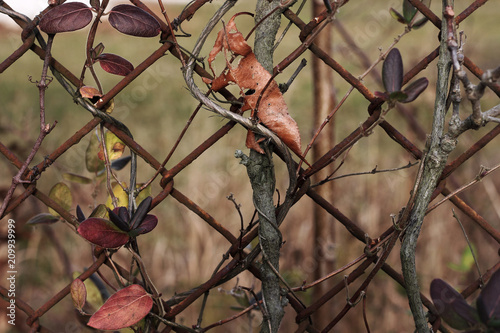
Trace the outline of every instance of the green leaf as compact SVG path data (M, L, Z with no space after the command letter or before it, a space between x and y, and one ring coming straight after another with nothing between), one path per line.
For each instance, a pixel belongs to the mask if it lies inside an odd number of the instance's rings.
M49 197L61 206L66 211L70 209L72 205L72 195L70 190L68 186L64 183L60 182L60 183L55 184L52 188L49 193ZM48 208L50 213L55 216L60 216L56 211L49 207Z
M412 28L414 29L418 29L422 27L428 20L425 16L418 11L417 11L410 23ZM430 7L431 1L432 0L421 0L421 1L426 7Z
M448 267L458 272L467 272L473 267L474 263L474 258L472 254L471 250L467 245L462 252L461 258L459 263L448 263ZM474 251L476 251L474 246L475 245L471 244L473 252Z
M107 218L106 219L108 218L108 213L106 205L102 204L99 204L92 212L89 217Z
M404 21L405 19L406 23L410 23L411 21L414 17L417 12L417 8L416 8L407 0L403 0L403 11Z

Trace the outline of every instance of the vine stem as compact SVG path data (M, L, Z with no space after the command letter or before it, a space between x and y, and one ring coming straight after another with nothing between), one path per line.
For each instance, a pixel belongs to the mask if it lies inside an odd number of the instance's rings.
M438 74L436 86L436 94L432 130L428 150L423 159L421 178L417 179L419 183L416 189L415 199L412 206L406 208L411 210L406 220L402 221L403 227L406 227L405 234L402 244L400 254L403 274L409 303L418 333L426 333L430 332L420 295L420 290L417 277L416 263L415 259L417 242L423 221L434 190L440 178L450 152L455 148L456 140L444 134L445 122L447 93L452 61L447 43L448 31L446 20L442 20L440 52L438 63ZM448 0L443 0L443 9L450 5Z

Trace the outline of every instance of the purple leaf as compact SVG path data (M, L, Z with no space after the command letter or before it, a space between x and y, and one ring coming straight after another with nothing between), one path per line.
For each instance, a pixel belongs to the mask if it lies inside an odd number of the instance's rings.
M407 96L408 97L400 102L407 103L408 103L414 100L427 88L428 84L428 79L426 78L419 78L419 79L413 82L404 89L403 91Z
M128 221L130 218L127 208L122 206L123 207L117 207L113 209L113 212L119 216L123 221Z
M161 31L159 22L151 15L145 11L135 6L124 4L114 6L109 15L109 22L114 28L123 33L129 35L141 37L153 37L158 35Z
M93 17L91 9L81 2L72 2L70 3L65 3L54 8L47 12L41 19L39 25L40 29L48 34L53 34L78 30L83 28L91 22Z
M156 226L158 222L158 220L156 216L148 214L143 220L140 226L129 232L130 237L135 237L141 234L144 234L149 232L153 230Z
M90 5L91 3L92 8L94 8L94 10L98 11L100 8L100 1L98 0L90 0Z
M87 240L92 243L100 246L106 248L116 248L121 246L127 243L129 239L128 234L121 230L117 227L110 221L102 218L89 218L80 224L78 228L78 233Z
M478 322L476 318L478 313L468 304L460 293L459 293L452 287L444 281L440 279L435 279L431 282L430 289L430 293L434 304L441 318L453 328L461 330L473 327Z
M107 53L103 53L96 58L96 59L100 64L103 69L107 72L112 74L124 76L128 75L134 68L132 64L127 60L117 55Z
M149 196L143 200L139 205L133 216L130 221L130 225L132 229L134 229L138 227L141 223L150 209L152 198Z
M121 157L115 160L111 163L111 168L115 170L120 170L124 168L131 160L131 156L130 155L128 156Z
M393 48L387 55L385 60L383 64L382 72L383 82L386 91L390 93L401 90L403 79L403 65L401 55L397 48Z
M127 232L130 230L128 222L128 212L126 208L124 207L118 207L110 211L108 207L108 211L109 217L114 224L116 226L121 230Z
M78 205L77 204L76 210L77 218L80 223L84 221L86 218L80 206Z
M500 270L497 270L491 277L487 284L483 288L477 300L477 305L479 314L482 321L486 323L491 319L500 319Z

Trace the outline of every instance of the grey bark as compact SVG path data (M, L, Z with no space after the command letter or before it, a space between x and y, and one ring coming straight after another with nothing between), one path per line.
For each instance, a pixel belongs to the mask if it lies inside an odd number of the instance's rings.
M451 57L446 44L447 36L446 22L444 17L442 21L440 54L437 66L438 74L432 131L427 151L423 160L423 172L415 195L415 199L409 216L400 254L408 299L418 333L426 333L430 332L420 296L420 290L417 278L415 256L417 241L428 205L444 168L449 154L455 147L457 141L444 133L446 109L446 102L451 65ZM448 1L443 0L443 9Z
M279 278L274 271L279 271L279 257L282 240L275 213L274 201L275 181L274 167L270 147L264 144L263 147L267 154L261 154L253 150L250 151L250 156L246 163L247 171L253 190L253 200L259 216L259 240L262 252L263 260L261 267L263 308L265 312L260 332L277 332L284 314ZM272 73L273 69L273 47L276 35L280 25L281 12L277 10L256 27L254 51L257 59L265 69ZM281 2L278 0L257 0L255 21L256 25Z

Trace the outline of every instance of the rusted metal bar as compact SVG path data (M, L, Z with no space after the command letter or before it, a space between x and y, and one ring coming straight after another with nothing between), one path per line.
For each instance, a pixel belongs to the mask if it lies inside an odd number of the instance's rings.
M187 197L179 191L174 188L171 191L170 195L197 215L210 225L214 229L218 232L231 243L231 246L237 242L237 238L234 236L208 213Z
M458 15L455 18L456 25L460 23L469 16L476 10L487 2L489 0L476 0Z
M33 44L35 39L35 35L30 35L16 51L15 51L1 63L0 64L0 74L4 72L7 68L20 58L30 49Z
M500 244L500 233L493 227L480 215L466 203L461 199L457 196L450 197L451 202L464 213L468 216L479 226L493 238ZM445 188L442 190L442 194L446 196L450 194L451 192L449 189Z
M45 303L31 315L28 318L26 322L29 327L39 318L70 293L71 283L70 283ZM99 269L99 268L105 261L107 257L105 252L102 252L100 256L96 259L94 263L80 275L77 277L81 280L84 281L88 278Z

